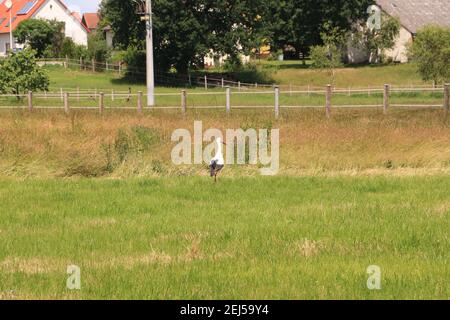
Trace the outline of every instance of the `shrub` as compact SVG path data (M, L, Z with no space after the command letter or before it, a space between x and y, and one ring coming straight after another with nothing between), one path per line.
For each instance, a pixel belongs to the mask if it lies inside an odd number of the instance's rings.
M16 94L17 95L25 93L28 91L47 90L50 82L49 78L45 71L36 64L36 51L29 49L27 49L12 55L0 63L0 92Z
M127 50L124 56L124 62L127 64L127 68L125 76L129 79L135 81L145 81L146 75L146 51L140 50L136 47L130 46Z
M443 28L435 26L428 26L419 31L409 51L411 57L417 64L419 73L424 81L428 81L432 80L436 83L442 82L450 80L450 28Z

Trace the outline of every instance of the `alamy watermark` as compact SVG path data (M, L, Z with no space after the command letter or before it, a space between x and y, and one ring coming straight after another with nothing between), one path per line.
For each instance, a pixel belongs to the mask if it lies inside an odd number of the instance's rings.
M224 160L224 165L246 165L246 164L263 166L260 170L261 175L277 175L280 165L280 134L279 129L249 129L245 131L242 129L227 129L224 134L220 129L211 128L204 131L202 121L195 121L193 138L190 131L186 129L178 129L173 132L171 138L172 142L177 142L171 153L172 162L176 165L209 164L214 154L222 154L222 148L216 141L225 141L226 156L223 156ZM203 142L210 142L207 146L203 148Z
M376 265L372 265L367 268L367 274L369 274L369 277L367 281L367 288L370 290L381 290L382 272L380 267Z
M368 7L367 12L369 15L369 17L367 21L367 26L371 31L376 30L380 30L381 28L381 24L382 12L381 8L376 5L372 5Z
M66 286L68 290L81 290L81 268L75 265L71 265L67 267L67 273L69 276L66 282Z

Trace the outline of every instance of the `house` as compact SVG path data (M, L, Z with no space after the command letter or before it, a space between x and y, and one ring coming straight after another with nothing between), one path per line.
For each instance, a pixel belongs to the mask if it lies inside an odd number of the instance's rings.
M377 4L385 14L398 18L401 24L400 33L396 40L393 48L384 52L385 56L395 62L404 63L408 61L407 50L408 45L414 41L414 37L421 28L431 24L446 27L450 27L450 5L449 0L376 0ZM359 49L350 46L348 53L348 62L353 63L360 63L368 61L368 54Z
M82 23L91 31L89 32L93 32L97 31L98 25L100 21L100 17L98 13L84 13L82 19Z
M12 45L10 42L10 31L15 29L22 21L29 19L34 19L57 20L65 23L65 36L72 39L76 44L87 45L88 33L90 32L72 12L68 8L61 0L12 0L12 6L10 10L6 7L7 0L0 0L0 56L5 55L11 50L16 50L21 48L22 46L15 43L14 38ZM10 12L12 24L10 25Z

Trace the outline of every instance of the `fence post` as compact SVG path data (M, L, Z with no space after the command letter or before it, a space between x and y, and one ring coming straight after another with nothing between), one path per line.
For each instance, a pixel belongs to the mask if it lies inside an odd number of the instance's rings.
M64 89L60 88L60 93L61 101L64 101L64 97L63 90Z
M106 63L106 71L109 71L109 65L107 60Z
M331 103L332 91L332 87L331 85L327 85L326 90L326 114L327 118L330 118L331 116Z
M240 92L241 88L241 83L242 82L238 81L238 89Z
M111 91L111 100L114 101L115 99L115 92L113 88Z
M143 92L141 91L138 92L137 101L137 106L138 112L140 115L143 111Z
M121 75L122 71L122 63L123 62L119 61L119 65L118 70L119 75Z
M204 82L205 90L208 90L208 82L206 74L204 77Z
M185 114L186 114L187 106L187 94L186 90L182 90L181 95L181 101L182 113Z
M69 93L65 92L67 93L64 93L64 110L66 114L68 114L70 110L69 107Z
M80 57L80 70L84 69L83 68L83 59L84 58Z
M30 91L28 93L28 108L30 112L33 111L33 93L34 92Z
M385 115L388 113L389 103L390 90L390 86L389 84L385 84L384 87L384 92L383 107L383 111Z
M100 114L103 114L104 108L104 94L105 93L101 92L99 94L99 110Z
M65 69L67 69L68 68L69 60L67 55L66 54L65 61Z
M228 114L231 112L231 90L230 86L227 86L226 91L226 110Z
M449 94L450 88L450 84L444 84L444 103L445 115L446 119L447 119L449 112L449 111L450 105L449 107L450 101L449 103L450 97L449 99L450 92Z
M96 71L95 64L95 59L92 59L92 72L95 72Z
M275 86L275 118L278 119L279 117L279 95L280 91L279 86Z
M224 78L221 79L221 85L223 89L224 87Z
M80 99L80 89L78 85L77 90L77 100L79 103Z

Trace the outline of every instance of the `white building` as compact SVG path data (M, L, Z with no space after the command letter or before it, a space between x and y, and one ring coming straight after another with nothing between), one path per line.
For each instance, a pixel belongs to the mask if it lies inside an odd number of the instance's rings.
M419 30L427 25L436 25L444 27L450 27L450 0L376 0L376 3L384 13L399 19L401 24L400 33L396 40L393 48L384 52L385 56L395 62L404 63L408 61L407 50L409 44L413 42L415 36ZM369 58L368 54L359 49L350 47L348 51L348 62L353 63L358 63L367 62Z
M56 20L65 23L65 35L73 40L76 44L83 45L87 45L89 31L76 16L73 15L65 4L60 0L11 0L12 4L12 8L8 9L6 5L8 0L0 0L0 55L6 55L10 49L21 49L20 45L16 44L14 38L12 47L10 41L10 31L15 29L22 21L29 19ZM12 23L10 27L10 15Z

